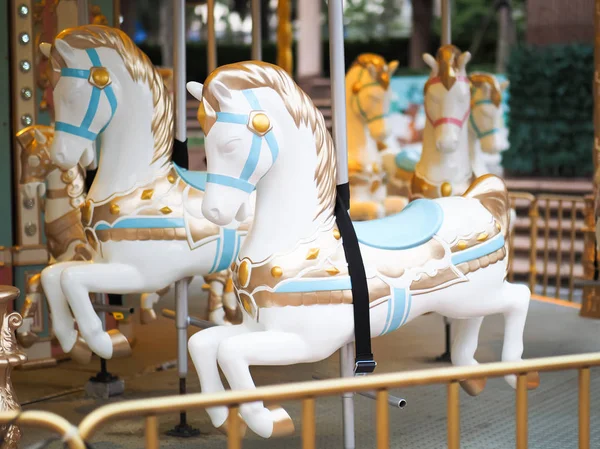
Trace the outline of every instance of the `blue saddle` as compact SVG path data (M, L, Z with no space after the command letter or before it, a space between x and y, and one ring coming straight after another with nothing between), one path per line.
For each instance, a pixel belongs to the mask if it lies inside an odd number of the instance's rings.
M196 189L201 191L205 191L206 184L207 178L207 172L199 171L190 171L186 169L180 167L175 164L173 164L176 171L180 178L182 178L185 183Z
M399 152L395 158L396 167L409 172L414 172L416 164L419 162L421 155L416 151L412 149L406 149Z
M367 246L387 250L401 250L416 247L430 240L435 233L440 229L443 221L443 211L440 205L435 201L426 199L418 199L408 204L400 213L390 216L375 220L355 222L353 223L359 242Z

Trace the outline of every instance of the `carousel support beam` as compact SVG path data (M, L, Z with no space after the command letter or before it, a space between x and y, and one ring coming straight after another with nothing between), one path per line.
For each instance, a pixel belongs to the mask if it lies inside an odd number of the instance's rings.
M441 0L441 45L447 45L451 44L451 13L450 0Z
M288 74L292 75L293 69L293 62L292 45L293 37L291 21L291 0L279 0L277 9L278 15L277 38L277 64L285 70Z
M321 25L321 0L308 0L306 1L298 2L298 21L299 27L298 34L303 37L297 43L298 54L296 71L298 79L308 79L320 76L322 72L322 48Z
M86 0L78 0L77 3L77 14L78 24L79 26L86 25L89 23L89 16L88 1Z
M261 0L252 0L252 52L251 56L252 60L262 61L262 46L261 23Z
M207 0L207 30L208 36L207 41L207 55L208 59L207 63L208 69L208 74L212 73L217 67L217 52L216 37L214 11L215 4L215 0Z

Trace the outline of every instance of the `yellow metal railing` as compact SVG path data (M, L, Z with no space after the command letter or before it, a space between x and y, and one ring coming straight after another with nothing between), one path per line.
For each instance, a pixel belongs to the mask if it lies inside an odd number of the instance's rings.
M342 393L376 391L377 449L389 449L389 416L388 391L393 388L439 384L447 384L447 435L448 449L460 449L460 422L459 381L503 376L513 374L517 376L516 402L516 449L526 449L528 442L528 408L527 373L575 369L579 371L579 449L590 449L590 367L600 366L600 353L587 354L542 358L519 362L503 362L464 367L452 367L359 377L306 382L264 387L249 391L231 391L207 394L194 394L127 401L102 406L86 416L77 430L59 416L43 412L24 412L17 417L16 413L0 413L0 424L14 421L19 425L36 425L56 431L66 436L65 440L71 449L81 449L105 424L126 418L145 418L146 449L158 449L158 415L224 405L229 408L228 429L228 449L240 449L242 442L238 413L240 404L258 401L282 401L297 400L302 401L302 449L314 449L316 444L315 400L320 397L341 395Z

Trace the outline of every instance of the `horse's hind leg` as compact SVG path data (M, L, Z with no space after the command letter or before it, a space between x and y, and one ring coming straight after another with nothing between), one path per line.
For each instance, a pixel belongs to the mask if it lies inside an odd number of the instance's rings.
M456 320L457 327L456 334L452 347L451 353L452 363L458 366L466 366L479 365L474 356L478 345L478 338L481 325L483 321L483 317ZM476 396L480 394L485 387L486 381L485 377L480 379L470 379L459 382L461 386L470 396Z
M156 320L157 316L154 307L160 300L164 296L169 293L172 286L168 284L168 286L162 289L152 293L142 293L140 300L140 320L141 324L148 324Z
M507 307L503 313L505 318L505 331L502 355L502 361L522 361L523 345L523 337L531 293L528 287L523 285L512 284L505 282L502 289L502 293L498 300L506 301ZM529 389L537 388L539 384L539 375L536 371L527 374L527 384ZM514 388L516 388L516 375L505 376L506 381Z

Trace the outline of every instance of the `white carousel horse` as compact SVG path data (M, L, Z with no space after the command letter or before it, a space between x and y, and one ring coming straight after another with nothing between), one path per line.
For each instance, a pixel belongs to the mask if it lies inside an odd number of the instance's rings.
M52 265L43 270L41 279L53 317L54 332L64 351L69 352L82 343L75 328L74 314L81 335L91 350L102 358L109 359L130 351L128 341L118 332L105 332L88 298L89 292L128 294L161 290L178 280L227 270L236 254L247 224L236 224L226 228L216 226L202 216L201 209L206 173L185 171L171 163L174 127L172 104L161 76L148 59L125 34L116 29L95 25L67 29L60 33L52 46L44 44L41 49L50 57L54 71L55 135L51 150L52 161L63 170L73 167L102 132L102 145L98 171L81 212L86 238L94 250L94 262L65 262Z
M407 204L404 199L387 195L381 153L386 147L384 142L390 131L386 118L388 114L391 99L390 80L398 65L398 61L386 62L383 57L370 53L364 53L359 56L350 68L346 76L346 108L349 172L351 194L350 215L353 220L365 220L379 218L402 209Z
M233 390L255 388L249 365L282 365L316 362L328 357L355 337L350 279L334 214L336 195L336 154L322 115L282 68L254 61L218 67L208 78L205 85L188 82L188 89L200 102L200 117L205 134L208 175L202 210L207 218L221 227L243 218L248 195L256 188L256 208L254 222L235 261L233 281L245 315L241 325L213 327L197 333L189 340L189 350L205 394L224 390L219 373L219 366ZM379 336L393 331L425 313L434 312L458 319L459 327L454 341L453 362L458 365L475 365L478 333L484 316L501 313L506 317L502 360L520 361L523 349L523 334L530 297L529 288L505 281L508 264L507 237L509 207L506 187L500 178L490 175L478 179L463 196L414 201L401 213L376 220L355 223L369 284L370 296L371 335ZM291 431L290 417L282 408L265 408L261 401L240 405L241 418L262 438ZM214 426L226 426L227 407L207 409ZM462 382L473 395L483 389L483 382ZM257 160L249 177L239 177L249 159ZM443 127L439 136L444 143L448 127ZM508 383L515 388L516 377L507 375ZM537 384L537 376L532 375L531 387Z

